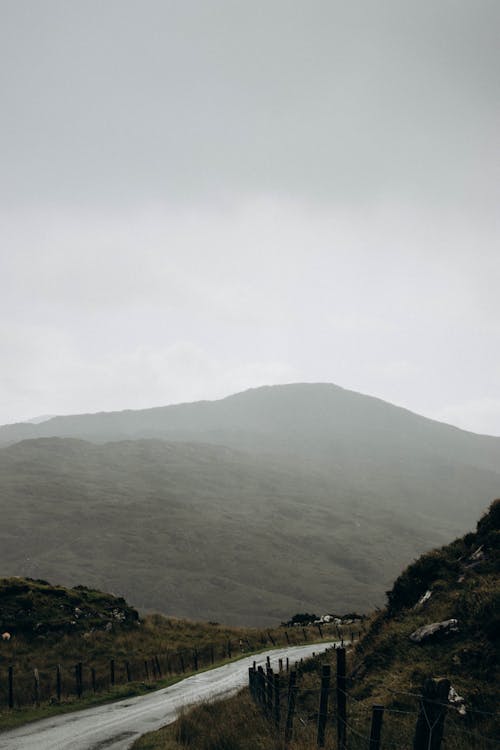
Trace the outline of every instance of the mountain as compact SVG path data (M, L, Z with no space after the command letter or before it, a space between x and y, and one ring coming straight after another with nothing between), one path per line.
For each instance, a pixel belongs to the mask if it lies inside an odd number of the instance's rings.
M54 418L55 415L39 415L41 416L34 417L25 421L28 423L31 424L40 424L44 422Z
M259 387L215 401L204 401L137 410L53 417L40 424L22 423L0 426L0 443L10 443L29 438L46 437L71 437L100 442L128 439L153 438L172 440L187 440L252 447L259 446L263 439L266 444L275 444L285 440L289 447L312 448L315 454L320 439L327 451L332 447L340 448L354 440L358 444L362 436L371 447L381 439L385 446L394 449L403 442L407 450L421 448L424 441L428 444L428 448L451 455L457 452L468 459L471 454L485 466L497 469L500 438L476 435L426 418L378 399L341 388L332 384L319 383Z
M500 439L472 434L435 422L384 402L327 384L299 384L255 389L214 402L203 402L152 409L55 418L38 425L11 425L0 428L0 513L0 568L5 575L37 575L71 585L80 581L125 595L136 607L153 608L172 614L236 623L263 624L287 618L296 611L337 611L369 608L382 602L383 592L409 559L465 531L500 489Z

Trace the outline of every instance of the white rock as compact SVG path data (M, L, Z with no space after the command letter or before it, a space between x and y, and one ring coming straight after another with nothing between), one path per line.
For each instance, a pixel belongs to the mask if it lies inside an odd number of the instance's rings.
M458 620L453 618L445 621L425 625L419 628L409 636L410 640L416 643L419 643L438 634L446 634L458 631Z

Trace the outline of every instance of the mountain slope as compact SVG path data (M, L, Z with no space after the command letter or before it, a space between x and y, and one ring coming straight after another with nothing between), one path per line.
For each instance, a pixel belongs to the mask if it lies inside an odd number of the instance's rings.
M500 439L476 435L434 422L386 403L327 384L262 387L215 402L204 402L140 411L57 418L41 424L1 427L3 441L28 430L33 437L59 432L66 437L36 437L0 447L0 565L3 573L58 579L69 585L85 580L91 585L124 594L133 604L179 615L254 625L288 618L295 611L357 610L380 604L387 585L410 558L466 530L500 488ZM136 439L148 433L161 435L162 439Z
M173 614L235 622L267 622L288 617L293 611L326 607L327 602L350 610L366 600L381 573L385 581L411 544L427 546L427 536L406 528L403 516L394 516L382 508L366 506L359 522L354 515L358 501L339 486L336 499L320 479L266 463L244 453L216 446L140 441L96 445L68 439L43 439L19 443L0 451L0 482L2 505L0 536L1 563L4 574L26 574L59 579L68 584L83 580L127 595L137 606L155 608ZM370 556L358 553L353 542L363 540L370 525L376 530ZM384 528L398 529L398 537L386 558L382 551L388 541ZM29 543L25 544L26 530L30 528Z
M69 586L84 579L88 584L123 594L137 606L158 609L167 613L229 622L258 624L284 619L295 611L350 610L380 604L385 588L407 559L444 540L460 524L467 491L467 475L440 480L439 500L432 518L417 500L420 486L431 496L432 482L423 483L422 476L392 478L399 491L364 484L366 477L337 470L330 474L223 447L152 440L97 444L71 439L47 438L19 443L0 450L0 562L4 575L21 574L60 580Z

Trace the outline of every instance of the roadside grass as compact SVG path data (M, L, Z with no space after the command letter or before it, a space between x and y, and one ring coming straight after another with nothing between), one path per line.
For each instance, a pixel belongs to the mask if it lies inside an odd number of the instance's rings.
M182 713L176 722L158 731L146 734L134 743L133 750L176 750L180 748L191 747L199 750L279 750L279 745L268 722L250 699L249 695L244 692L232 698L222 701L204 703Z

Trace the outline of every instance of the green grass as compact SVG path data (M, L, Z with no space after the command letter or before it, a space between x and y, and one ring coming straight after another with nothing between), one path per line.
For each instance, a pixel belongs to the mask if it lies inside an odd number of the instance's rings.
M182 714L176 723L157 732L146 734L134 743L133 750L177 750L181 747L191 747L200 750L255 750L264 749L282 750L274 740L273 733L268 723L259 711L244 694L221 702L205 703Z

